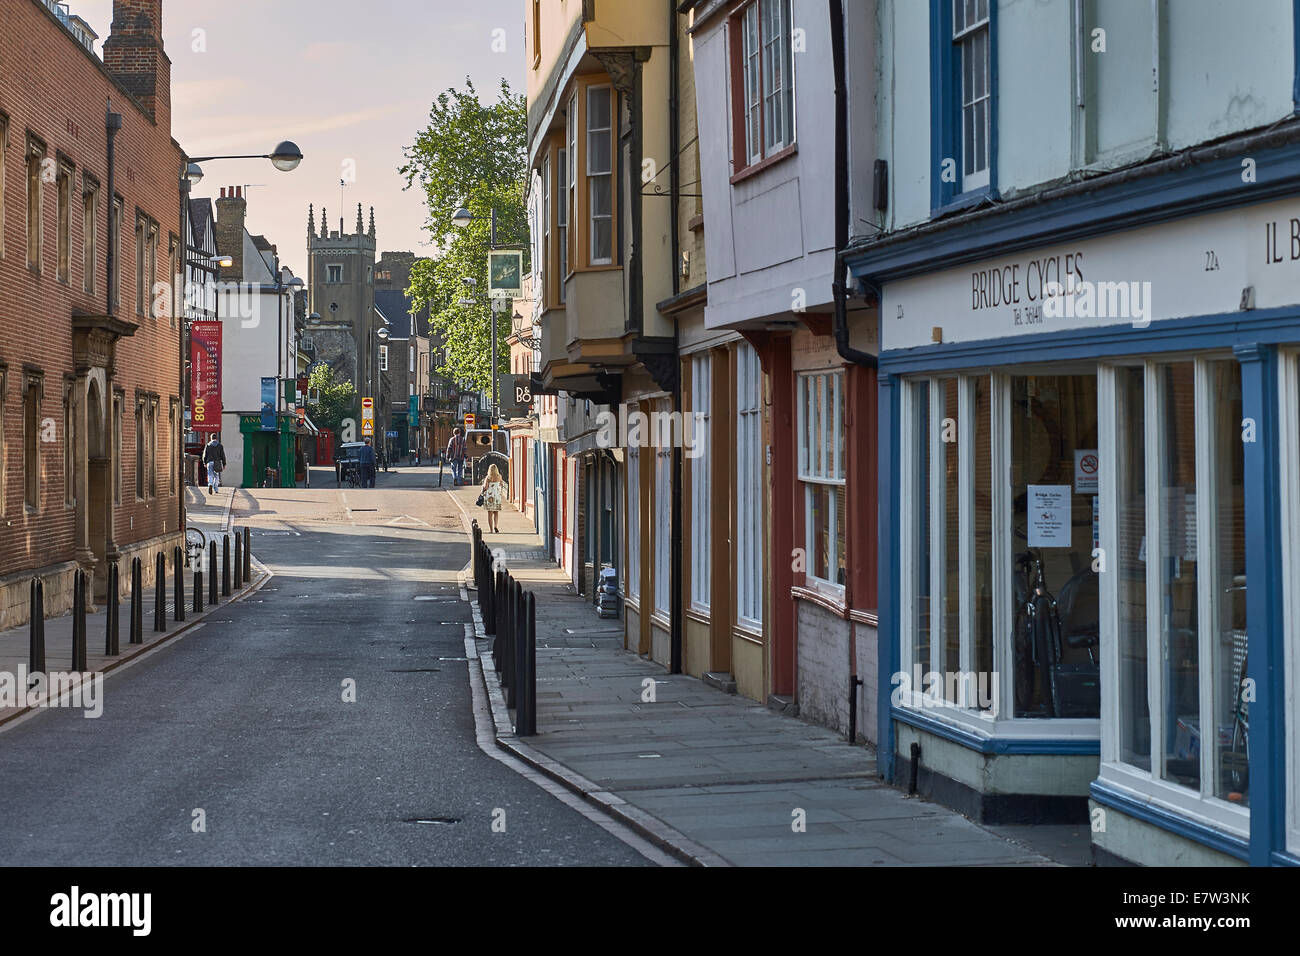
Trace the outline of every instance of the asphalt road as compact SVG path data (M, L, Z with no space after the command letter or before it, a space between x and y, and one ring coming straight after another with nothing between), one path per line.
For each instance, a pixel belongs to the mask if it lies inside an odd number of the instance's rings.
M635 850L478 748L463 637L469 614L453 581L468 552L453 502L436 488L437 470L405 470L381 477L377 490L335 489L332 472L316 471L324 488L237 492L237 522L253 527L253 553L276 573L267 586L243 601L222 606L202 626L105 681L103 717L86 720L78 710L48 710L0 735L0 865L641 865L648 861ZM346 681L355 681L356 702L344 702Z

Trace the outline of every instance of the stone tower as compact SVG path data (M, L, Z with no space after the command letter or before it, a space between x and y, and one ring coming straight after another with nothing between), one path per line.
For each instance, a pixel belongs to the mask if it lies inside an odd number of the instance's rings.
M344 219L340 217L338 230L331 230L327 211L323 206L318 231L313 207L309 207L308 232L308 285L310 298L309 313L319 313L320 319L307 321L304 347L311 353L314 349L313 361L330 364L338 376L354 383L360 396L379 396L377 344L381 341L375 335L379 321L374 309L374 281L376 245L372 207L369 231L362 226L362 206L357 204L357 229L353 233L344 232Z

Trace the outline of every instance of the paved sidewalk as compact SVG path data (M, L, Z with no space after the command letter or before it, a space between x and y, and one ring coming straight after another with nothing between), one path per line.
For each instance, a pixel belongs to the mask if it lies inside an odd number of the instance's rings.
M484 534L491 547L501 548L512 574L537 596L538 735L516 739L489 660L484 667L496 717L499 744L563 782L683 858L704 865L817 866L830 865L1054 865L1052 860L938 805L908 796L880 781L871 751L849 744L833 731L777 714L750 700L722 693L693 678L667 674L661 666L622 649L621 622L597 618L594 606L574 594L565 574L544 558L530 521L512 509L501 512L501 534ZM486 525L484 512L473 505L479 489L471 487L451 492L467 515ZM477 640L478 655L490 659L490 641ZM653 703L642 700L647 687L655 689Z
M189 568L184 575L186 621L174 621L173 580L169 570L165 586L167 627L162 633L153 631L155 587L145 586L142 596L143 644L130 644L130 596L119 602L119 655L105 655L107 615L105 606L95 606L87 616L87 666L90 673L108 673L165 642L190 630L229 603L261 587L270 576L253 555L252 580L214 606L207 603L208 583L204 581L204 611L196 615L193 610L193 575ZM69 672L72 665L72 614L46 619L44 628L46 672ZM230 494L224 490L219 497L207 501L205 489L186 488L188 520L208 533L218 533L228 511ZM0 632L0 679L11 679L29 664L29 626L24 626ZM50 704L45 695L37 699L34 706L20 705L7 694L0 698L0 726ZM129 565L124 565L121 573L130 575ZM69 687L78 687L81 681L77 678Z

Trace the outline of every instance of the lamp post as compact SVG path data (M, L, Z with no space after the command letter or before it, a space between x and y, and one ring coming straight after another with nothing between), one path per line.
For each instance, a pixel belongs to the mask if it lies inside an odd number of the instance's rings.
M379 355L390 334L386 327L380 327L375 333L377 341L374 367L375 373L374 390L373 395L377 402L375 421L375 444L377 449L381 438L380 431L384 432L383 436L386 460L386 451L387 447L386 428L382 423L380 411L383 407L382 377L383 371L379 362Z
M189 250L189 237L188 226L190 189L205 177L200 163L221 160L254 159L268 159L276 169L285 172L293 171L303 159L302 151L292 141L282 141L269 154L239 155L220 155L183 158L179 175L180 206L178 254L182 276L188 276ZM188 359L190 318L186 307L181 323L180 348L180 379L183 387L185 382L185 366ZM188 389L182 388L181 405L181 418L184 423L189 401ZM178 496L181 529L185 528L185 515L184 496ZM228 257L218 257L219 264L226 267L234 261ZM173 307L177 298L173 293ZM108 198L111 206L112 195Z

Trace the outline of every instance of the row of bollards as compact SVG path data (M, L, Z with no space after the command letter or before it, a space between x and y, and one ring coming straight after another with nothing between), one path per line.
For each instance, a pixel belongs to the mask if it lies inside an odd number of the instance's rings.
M246 527L235 532L233 567L230 535L223 536L221 576L221 595L229 598L233 587L237 590L251 578L250 530ZM72 669L79 672L87 671L87 624L89 575L84 569L76 569L73 581L73 622ZM44 580L34 576L30 586L29 613L29 670L34 673L46 671ZM120 573L118 561L108 563L105 635L105 656L117 656L120 652ZM141 557L133 557L130 568L129 644L143 644L143 581ZM164 632L167 628L166 579L166 555L160 551L155 558L153 631ZM183 549L174 547L172 557L173 579L173 617L175 622L186 621L186 605ZM215 540L209 545L208 604L218 604L217 545ZM203 591L204 575L201 562L196 562L193 573L193 609L196 614L204 609Z
M529 736L536 734L536 623L535 594L524 590L484 542L479 524L475 520L472 525L473 572L479 606L486 633L493 637L494 667L505 693L507 706L516 712L516 735Z

